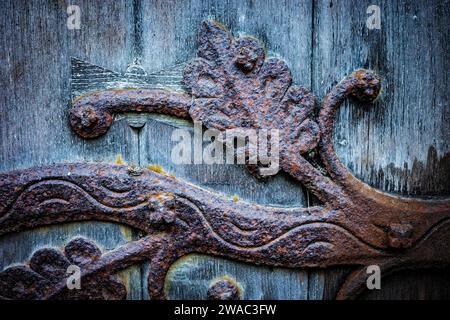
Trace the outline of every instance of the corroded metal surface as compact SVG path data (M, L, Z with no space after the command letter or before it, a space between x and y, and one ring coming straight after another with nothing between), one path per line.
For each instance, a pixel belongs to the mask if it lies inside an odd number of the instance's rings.
M85 276L83 280L83 285L78 289L67 290L67 271L70 265L74 265L84 269L92 268L101 258L101 251L95 244L82 238L76 238L69 242L65 247L63 252L53 248L46 248L40 249L34 253L28 265L23 265L11 267L0 273L0 298L6 299L10 298L19 299L90 299L99 300L124 299L126 296L126 288L120 279L115 275L102 271L95 272L95 276L91 277Z
M370 70L358 70L337 84L324 99L318 117L314 119L315 97L304 88L293 86L290 73L285 63L275 59L266 59L262 45L253 38L232 38L224 27L214 22L204 22L199 38L199 57L186 66L184 81L188 93L168 92L157 90L106 90L77 99L69 112L72 128L83 138L93 138L105 133L111 124L113 113L126 111L157 112L202 121L207 127L221 130L232 128L280 129L281 169L306 186L321 201L322 205L308 208L277 208L260 206L224 198L170 176L148 170L131 170L125 166L102 164L64 164L0 174L0 234L19 231L39 226L70 221L95 220L112 221L128 225L142 231L144 237L88 261L82 266L83 279L108 276L141 261L150 261L148 290L152 298L164 299L164 281L168 268L179 258L191 252L211 254L256 264L297 268L345 265L365 266L376 264L388 273L403 268L450 265L450 201L407 199L380 192L358 180L340 162L331 143L335 111L347 97L352 96L362 101L371 102L378 96L381 86L380 79ZM48 298L65 296L67 289L60 281L41 292L27 275L22 293L0 286L0 295L9 298L43 297ZM364 288L366 276L365 271L357 271L351 275L341 289L338 298L353 298ZM316 148L326 169L321 170L308 162L303 155ZM40 269L31 267L31 271L42 277ZM17 271L6 269L0 278ZM23 292L35 292L32 297ZM120 291L115 297L123 297Z
M150 260L149 291L153 298L164 298L164 277L172 263L185 254L192 252L206 253L258 264L291 267L323 267L335 265L363 265L375 264L391 266L420 266L425 264L442 265L448 264L450 255L449 240L450 210L442 203L443 212L431 212L408 222L416 227L411 236L412 247L405 249L391 250L388 243L383 247L378 246L379 234L369 232L374 226L388 240L392 235L390 230L370 224L367 229L342 217L351 212L356 215L363 215L357 208L339 209L326 206L320 207L287 209L258 206L223 198L173 178L144 169L140 176L130 175L126 166L91 164L66 164L7 173L0 176L2 182L0 230L2 234L19 231L34 227L69 221L98 220L118 222L138 229L147 235L140 240L123 246L89 263L82 271L86 278L114 273L136 263L146 260ZM394 213L385 215L385 223L395 222L403 217ZM67 289L60 283L49 296L56 297ZM23 295L11 295L12 291L6 290L7 286L1 286L1 295L8 297L23 297ZM433 204L424 202L423 207ZM11 273L8 268L4 273Z
M240 300L240 294L239 289L236 283L230 279L220 279L213 282L208 289L207 296L209 300Z
M128 90L116 90L102 91L79 98L73 103L73 107L69 111L69 117L70 123L74 131L82 137L87 139L99 137L107 132L112 123L112 115L115 113L135 111L136 112L145 112L162 113L182 118L187 118L190 102L190 98L187 94L173 93L161 90L130 89Z

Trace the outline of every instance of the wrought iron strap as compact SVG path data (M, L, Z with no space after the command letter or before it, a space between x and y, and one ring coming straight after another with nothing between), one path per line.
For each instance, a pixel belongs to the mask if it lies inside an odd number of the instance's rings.
M164 281L167 270L177 259L189 253L204 253L256 264L297 268L348 265L365 266L378 263L385 274L403 268L450 265L450 201L409 199L387 194L374 189L357 179L340 162L331 143L335 111L348 96L371 103L378 96L381 86L380 79L370 70L357 70L334 87L324 100L317 118L315 118L316 98L304 88L293 85L289 67L280 60L265 57L263 45L253 38L233 38L224 27L214 22L208 21L203 23L199 38L199 57L190 62L185 69L184 82L187 92L172 92L148 89L106 90L86 95L75 100L69 113L72 129L84 138L95 138L106 133L116 112L156 112L200 121L209 128L222 130L235 128L280 129L281 169L306 186L323 204L308 208L277 208L232 201L171 176L145 169L138 172L123 165L95 164L61 164L0 174L0 234L16 232L35 227L70 221L97 220L118 222L140 230L145 236L103 255L87 239L71 242L83 247L77 251L84 256L88 251L96 252L83 259L83 278L98 277L114 288L115 294L103 296L88 286L82 297L123 298L123 288L111 275L129 266L145 260L150 261L148 288L152 298L164 299ZM47 270L62 268L70 261L80 258L71 254L66 245L65 253L44 250L34 255L29 266L12 267L0 273L0 295L6 298L49 298L68 297L67 289L61 281L51 282L46 275ZM338 298L354 298L364 287L366 274L359 270L349 277L338 294ZM316 148L326 169L326 175L306 160L303 155ZM233 290L226 295L211 289L211 297L238 296ZM258 166L247 165L253 173L258 174ZM23 282L22 289L17 289L13 281ZM33 281L44 283L38 290Z
M143 260L151 260L149 291L154 298L164 298L163 287L165 274L172 263L180 257L191 252L206 253L258 264L291 267L325 267L335 265L363 265L374 264L394 266L448 263L450 232L450 210L441 215L428 215L428 219L416 219L428 225L423 232L414 234L411 239L411 248L398 251L386 250L376 246L377 233L361 232L361 226L342 218L343 210L326 207L296 208L289 209L259 206L221 197L172 177L144 169L139 176L131 175L126 166L99 164L64 164L52 166L18 171L1 175L2 186L0 198L2 205L0 224L1 234L16 232L39 226L71 221L96 220L119 222L138 229L147 234L143 239L128 244L85 266L87 275L117 271ZM17 274L17 266L0 273L0 292L7 297L17 285L8 280L11 274ZM386 237L400 237L398 241L402 242L404 234L400 225L397 229L384 231ZM49 296L61 295L66 288L57 282ZM387 223L398 219L387 214L385 218ZM366 225L370 231L373 225ZM53 263L49 257L48 263Z
M97 92L80 98L73 102L73 107L69 111L69 119L73 130L82 137L86 139L97 138L107 132L112 123L112 114L116 113L133 111L140 112L161 113L174 116L181 118L188 118L188 114L190 102L190 98L187 94L173 93L161 90L130 89L126 90L110 90Z

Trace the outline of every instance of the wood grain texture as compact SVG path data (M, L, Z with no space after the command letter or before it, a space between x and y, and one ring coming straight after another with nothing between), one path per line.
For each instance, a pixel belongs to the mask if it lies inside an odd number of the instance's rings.
M124 71L130 60L133 38L133 8L128 1L114 1L107 6L89 1L77 1L81 11L81 30L69 30L66 25L67 17L66 9L69 1L2 1L0 13L0 30L2 45L0 52L1 79L0 102L0 171L4 171L59 162L105 161L113 162L117 154L122 154L127 160L137 153L133 148L137 137L130 128L126 121L119 121L114 124L108 135L98 140L86 141L76 136L69 127L66 112L70 99L70 60L72 56L86 60L99 65L107 65L115 70ZM0 265L1 269L13 263L24 262L36 248L44 246L61 246L77 234L88 236L105 248L110 249L135 237L132 230L116 225L100 225L95 222L81 225L72 224L62 227L52 228L5 236L0 239ZM127 296L137 299L141 298L140 271L137 267L123 273L124 278L130 289Z
M352 170L355 175L371 185L386 191L400 193L404 195L450 195L449 162L450 151L449 138L450 124L448 100L448 70L450 66L449 54L447 48L449 29L448 22L449 10L448 1L387 1L377 3L381 10L381 30L366 28L366 8L373 3L369 1L327 1L316 1L314 25L313 66L313 92L322 98L342 77L359 68L373 69L382 76L382 95L372 107L354 103L346 103L338 113L334 134L334 144L341 161Z
M2 48L0 52L0 172L56 162L83 161L113 162L117 154L121 154L125 161L143 166L157 163L179 177L230 196L238 195L240 200L281 206L310 205L310 195L300 186L282 174L266 182L257 181L241 166L174 166L170 159L172 131L177 128L191 128L191 124L153 115L119 115L107 135L99 139L87 141L75 136L68 125L66 111L70 98L70 58L75 57L120 73L125 72L129 63L137 58L149 74L172 68L172 74L154 75L154 84L169 83L170 89L179 89L182 64L196 55L195 37L202 20L214 18L229 27L233 33L253 35L265 43L269 54L283 58L291 69L295 83L309 88L321 99L342 77L361 67L373 69L383 77L383 94L374 107L348 102L340 110L335 130L335 146L341 160L362 180L382 190L411 196L450 195L450 118L448 78L450 59L448 48L450 1L378 1L381 11L381 30L369 30L365 27L370 0L252 1L227 0L189 1L111 1L107 3L83 0L77 2L81 9L81 30L67 30L66 23L68 1L1 1L0 29ZM245 284L247 297L260 298L330 299L334 297L350 268L303 271L257 267L204 256L195 256L175 264L168 282L170 298L202 298L207 284L216 277L229 272ZM0 238L0 268L25 260L39 246L60 246L73 235L87 235L108 250L137 236L133 231L111 224L88 223L64 225ZM366 293L361 298L428 298L449 296L448 272L395 274L384 282L382 291ZM129 299L146 298L146 268L138 266L121 274L130 286Z
M450 292L448 289L450 286L450 269L434 270L426 269L424 270L410 270L401 272L385 278L382 281L380 290L368 290L359 298L369 300L446 300L450 299Z
M106 137L102 140L86 141L75 136L68 125L66 110L70 100L70 57L74 56L101 66L107 64L110 68L123 72L129 62L133 39L132 35L133 29L132 8L128 1L115 1L106 7L89 1L80 1L81 17L81 30L69 30L66 26L67 15L66 10L67 6L64 1L42 1L38 2L18 1L4 1L2 5L2 34L3 42L1 54L2 73L9 76L2 79L5 90L1 90L1 129L0 138L2 151L0 155L0 170L4 171L61 161L106 161L104 155L111 153L122 147L122 142L115 147L113 141Z
M192 254L188 256L184 257L174 264L168 274L167 278L166 293L169 299L194 299L203 300L207 299L207 291L210 285L218 279L226 278L235 280L241 290L241 298L253 300L277 299L290 300L304 300L308 298L308 275L304 271L298 270L292 270L281 268L267 268L259 266L255 266L242 263L238 263L224 259Z
M377 1L349 1L317 0L314 7L314 28L312 70L312 90L320 99L339 81L346 75L360 67L375 70L382 78L383 86L381 96L372 107L352 102L346 102L338 113L334 133L334 145L341 160L355 175L367 183L382 190L409 196L450 195L450 146L450 118L448 76L449 63L448 40L449 29L448 25L449 1ZM412 282L430 297L429 283L410 274L399 281L394 276L388 281L394 281L398 291L387 289L373 295L368 294L365 298L401 298L404 292L413 289L408 283ZM337 289L335 284L342 281L349 270L339 269L332 273L324 271L325 287L324 298L333 298ZM367 7L375 3L381 8L381 30L370 30L366 27Z
M196 36L202 21L208 19L213 19L222 23L235 35L249 35L262 40L270 56L276 54L287 61L292 72L295 83L309 87L311 83L311 45L312 1L280 1L274 0L258 1L244 0L246 1L232 0L221 1L215 0L190 0L186 1L176 0L168 1L142 1L142 42L143 52L141 60L144 68L149 72L165 69L175 64L184 62L196 56Z

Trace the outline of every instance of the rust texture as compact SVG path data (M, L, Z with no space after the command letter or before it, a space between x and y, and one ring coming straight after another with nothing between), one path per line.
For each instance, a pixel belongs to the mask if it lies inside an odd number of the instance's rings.
M190 102L190 96L186 94L172 92L161 90L131 89L125 90L118 90L100 91L80 98L74 101L73 106L69 111L69 118L72 129L79 135L86 139L96 138L106 133L110 127L113 119L112 115L116 113L127 112L144 112L161 113L182 118L188 118L188 114Z
M344 283L337 298L354 298L365 288L365 266L376 264L381 267L383 275L404 268L450 266L450 201L403 198L375 190L356 178L339 161L332 144L334 114L344 100L351 97L370 103L379 95L381 80L371 71L359 70L349 75L332 89L322 102L318 116L314 117L315 97L305 89L292 85L291 75L285 63L276 59L265 59L263 46L253 38L233 38L225 28L217 23L208 21L203 23L199 38L199 56L186 66L184 82L188 93L168 92L157 90L106 90L82 97L75 101L70 111L70 119L73 130L85 138L94 138L106 133L111 123L113 113L126 111L157 112L202 121L207 127L221 130L232 128L280 128L280 168L303 184L321 201L322 205L306 208L277 208L232 201L172 177L146 169L130 171L126 166L103 164L60 164L0 174L0 235L41 226L71 221L96 220L117 222L140 230L144 237L102 255L92 244L80 240L75 255L46 250L38 256L41 264L57 256L59 265L51 268L63 268L67 260L80 264L83 279L106 279L104 285L116 292L107 297L122 298L125 294L119 281L111 276L133 264L149 260L148 290L151 298L165 299L164 282L168 268L179 258L189 253L204 253L261 265L297 268L351 265L360 266ZM48 279L45 268L30 263L29 267L11 267L0 273L0 296L7 298L46 298L71 297L63 281ZM210 288L210 298L234 297L234 289L227 283L218 283ZM325 167L322 171L309 163L303 154L316 149ZM80 296L90 298L105 298L105 294L88 289ZM8 281L9 275L22 284L15 290Z
M213 282L208 289L207 296L209 300L240 300L240 293L237 284L228 279L220 279L220 280Z
M70 291L67 287L68 276L67 271L70 265L74 265L83 268L89 268L97 262L101 257L101 251L94 243L82 238L75 238L65 246L63 251L52 248L46 248L40 249L33 254L27 266L17 266L11 267L0 273L1 298L30 299L88 299L99 300L124 299L126 296L126 288L120 279L115 275L110 274L106 272L97 272L94 277L84 277L83 284L79 289L73 288ZM61 287L68 290L56 290Z

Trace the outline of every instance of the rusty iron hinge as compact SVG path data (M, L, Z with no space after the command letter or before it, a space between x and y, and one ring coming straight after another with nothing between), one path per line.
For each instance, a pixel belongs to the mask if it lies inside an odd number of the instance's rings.
M42 249L34 253L28 265L10 267L0 273L0 296L6 298L125 298L125 287L114 274L134 264L149 260L148 291L152 299L165 299L164 280L169 267L180 257L193 252L219 256L260 265L305 268L349 265L360 266L345 280L336 298L355 298L364 290L367 276L365 266L379 264L384 275L406 268L450 266L450 201L411 199L387 194L374 189L356 178L338 159L332 143L334 116L340 105L349 97L372 103L380 93L381 81L372 71L362 69L352 73L335 86L323 100L319 113L315 115L316 98L305 88L293 85L290 70L282 60L266 57L262 43L251 37L233 38L223 25L208 20L201 25L198 56L186 65L183 76L184 92L155 89L107 89L84 95L74 100L69 115L71 127L80 137L92 139L105 134L111 126L115 112L155 112L202 122L206 127L222 130L233 128L280 129L280 168L305 186L321 201L322 205L306 208L276 208L231 201L170 176L144 169L132 175L126 166L106 164L60 164L0 174L0 235L41 226L71 221L98 220L121 223L140 230L145 236L104 254L90 240L74 239L61 251L54 249ZM75 293L66 288L65 269L71 262L81 266L83 278L88 285ZM237 289L228 283L218 283L209 289L209 297L219 299L238 298ZM313 150L317 150L325 170L313 166L305 156ZM248 169L258 177L259 165L248 164ZM99 292L96 282L101 281L106 292ZM20 289L15 282L24 284Z

